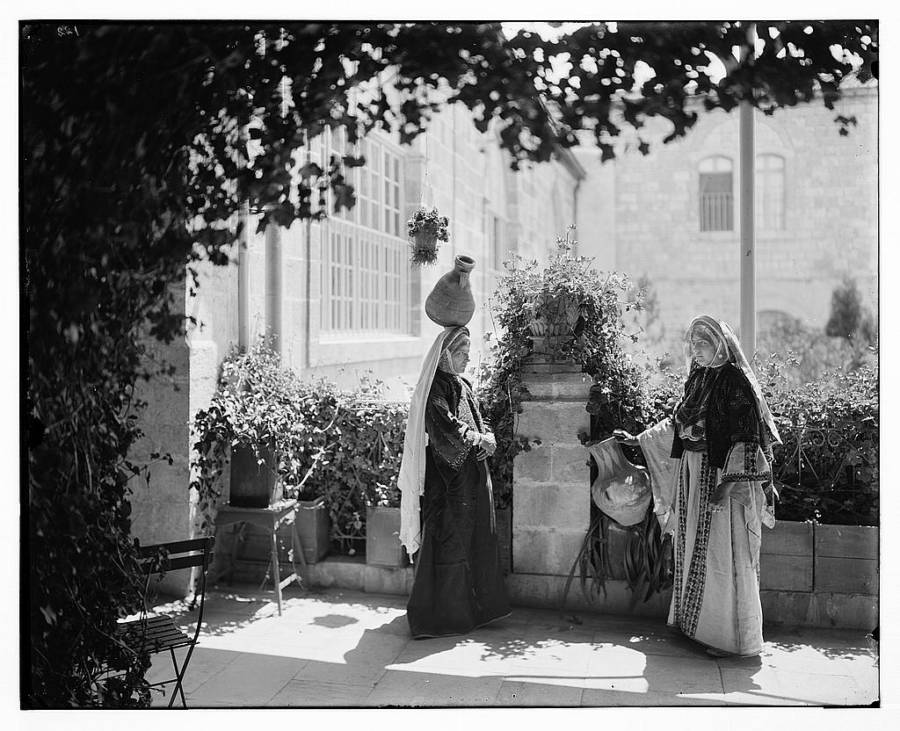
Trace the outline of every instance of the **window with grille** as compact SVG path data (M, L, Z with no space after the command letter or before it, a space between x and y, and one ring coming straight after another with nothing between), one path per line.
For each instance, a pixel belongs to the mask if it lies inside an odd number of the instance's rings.
M326 134L331 155L363 154L367 162L362 167L344 170L348 180L356 186L357 202L353 209L336 214L330 211L330 219L323 225L321 326L324 331L351 333L409 333L408 300L409 264L407 240L400 235L405 232L405 221L401 222L401 202L400 198L402 161L399 151L383 139L364 139L354 148L349 147L343 128Z
M699 167L699 214L701 231L732 231L734 226L733 167L731 159L723 156L712 156L701 161Z
M784 208L785 186L784 176L785 172L785 162L782 156L771 154L764 154L756 156L755 167L755 224L758 231L784 230L785 224L785 212Z

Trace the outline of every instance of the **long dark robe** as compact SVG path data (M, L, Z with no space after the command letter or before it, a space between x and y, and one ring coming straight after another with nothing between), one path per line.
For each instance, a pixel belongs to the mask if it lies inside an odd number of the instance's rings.
M426 469L424 493L421 502L423 532L421 546L415 561L415 580L406 612L412 635L419 638L465 633L510 612L500 567L492 496L488 487L486 462L476 460L476 449L463 438L468 429L485 430L477 404L467 383L453 375L437 371L426 406L425 424L429 442L426 452Z

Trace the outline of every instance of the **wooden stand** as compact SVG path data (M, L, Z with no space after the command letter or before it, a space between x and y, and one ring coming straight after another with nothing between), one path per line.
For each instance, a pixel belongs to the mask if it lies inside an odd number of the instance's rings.
M282 614L282 589L295 581L302 587L307 576L307 566L304 553L296 527L296 513L298 502L293 500L284 500L264 508L253 508L237 507L227 504L219 508L216 520L217 529L236 523L250 523L265 529L271 535L271 567L279 616ZM277 543L277 530L285 523L291 524L292 556L292 574L281 580ZM230 557L229 576L233 574L235 564L238 541L235 539ZM269 577L268 571L262 583L264 584ZM300 564L299 574L297 564L298 560Z

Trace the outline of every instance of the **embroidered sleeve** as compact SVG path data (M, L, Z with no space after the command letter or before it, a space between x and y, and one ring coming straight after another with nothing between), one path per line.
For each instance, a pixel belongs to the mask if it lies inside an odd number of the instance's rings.
M759 443L759 418L755 401L749 387L740 376L733 377L726 390L726 401L725 408L727 422L729 426L730 438L731 443L746 442Z
M425 417L425 427L428 438L428 443L435 455L456 471L462 465L473 445L464 438L470 428L460 420L451 407L449 394L445 386L435 381L430 392Z
M771 464L759 443L739 442L731 446L718 485L724 492L725 497L742 505L753 514L758 516L762 524L769 528L774 527L774 506L768 503L765 489L771 484L772 476Z
M755 442L735 442L729 450L719 483L740 482L749 482L753 481L766 482L772 479L771 466L759 444Z

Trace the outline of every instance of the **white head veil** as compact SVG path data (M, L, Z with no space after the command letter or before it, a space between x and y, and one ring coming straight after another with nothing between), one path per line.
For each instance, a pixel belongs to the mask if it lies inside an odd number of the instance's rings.
M408 417L398 481L401 497L401 519L400 540L410 556L417 552L421 544L420 511L419 498L423 494L426 468L426 454L425 409L434 376L444 348L445 340L457 327L446 327L436 338L424 360L419 378L412 397Z
M765 399L757 379L744 353L734 332L727 323L707 315L703 315L693 319L686 331L685 339L689 343L692 331L696 328L715 337L716 355L717 360L723 355L743 373L750 385L757 405L760 417L766 425L774 442L781 444L781 439L773 417ZM690 372L690 360L688 360L688 369Z

